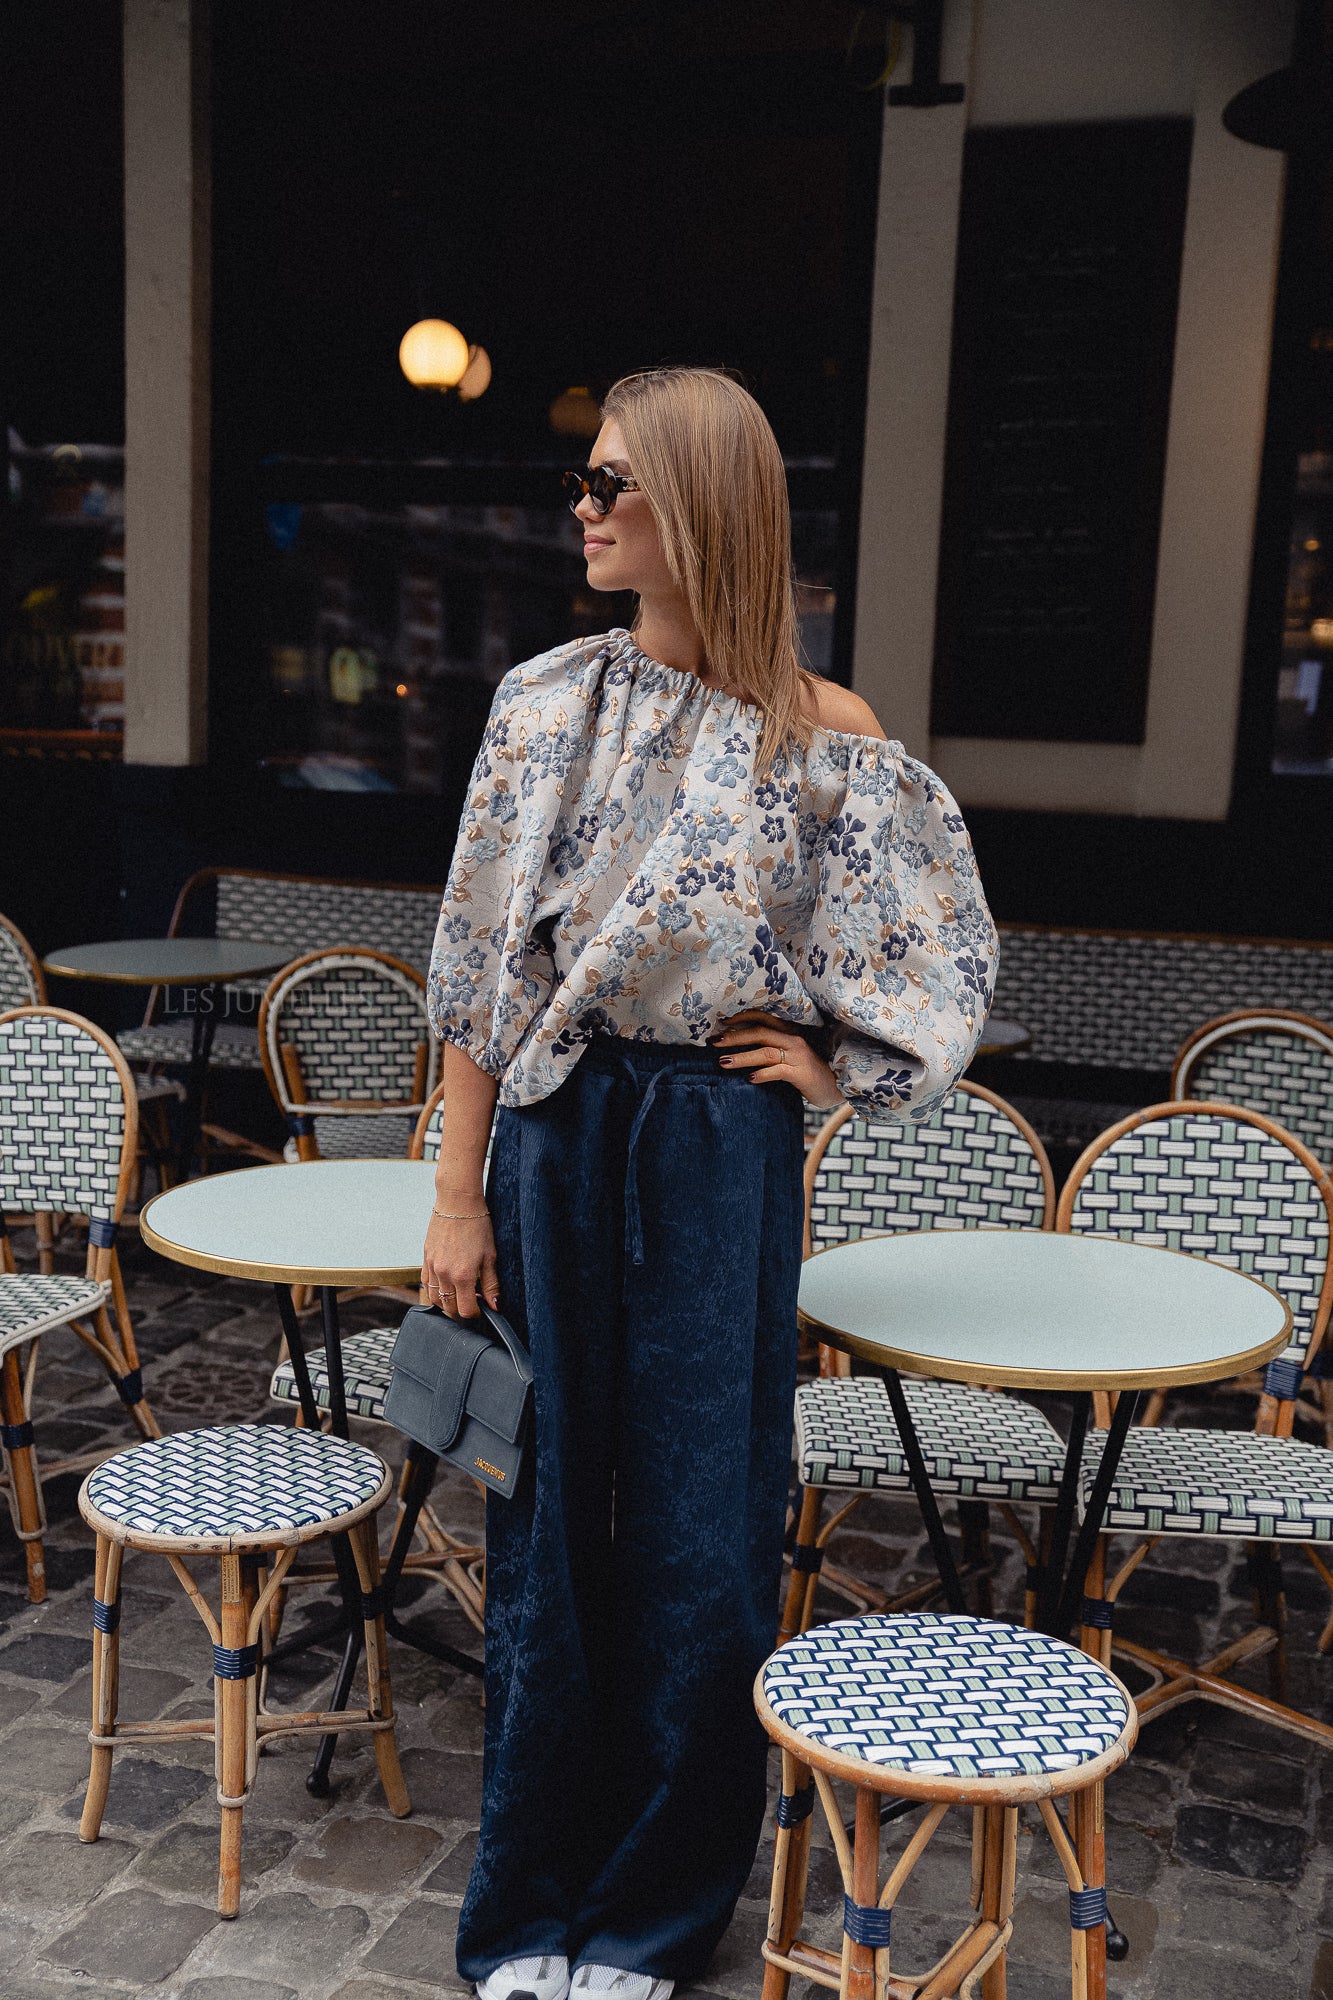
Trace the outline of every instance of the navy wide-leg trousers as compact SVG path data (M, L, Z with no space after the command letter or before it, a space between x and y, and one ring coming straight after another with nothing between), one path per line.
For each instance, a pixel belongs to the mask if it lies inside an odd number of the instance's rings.
M482 1827L456 1942L459 1975L476 1980L510 1957L551 1953L680 1980L699 1975L722 1934L751 1867L764 1816L766 1744L751 1703L753 1677L774 1644L790 1455L802 1221L802 1118L798 1093L720 1070L713 1051L596 1037L559 1091L535 1105L498 1113L489 1192L499 1248L501 1307L530 1341L535 1371L535 1434L515 1496L487 1501L486 1714Z

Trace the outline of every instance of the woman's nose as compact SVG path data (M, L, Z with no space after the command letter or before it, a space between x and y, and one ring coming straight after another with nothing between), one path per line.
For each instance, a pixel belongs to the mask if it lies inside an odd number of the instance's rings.
M585 493L575 510L575 517L587 525L593 525L602 518L598 513L591 500L591 496Z

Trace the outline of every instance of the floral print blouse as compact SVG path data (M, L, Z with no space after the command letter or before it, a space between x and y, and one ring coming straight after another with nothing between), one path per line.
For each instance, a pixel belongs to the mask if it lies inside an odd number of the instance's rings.
M501 1103L519 1107L547 1097L569 1075L591 1034L700 1044L740 1011L756 1008L813 1031L846 1097L860 1107L914 1121L927 1119L968 1064L992 995L998 946L963 822L942 783L895 742L816 728L808 749L777 758L763 779L755 774L763 711L648 658L623 629L556 649L512 670L499 686L472 778L439 922L428 989L434 1029L499 1081Z

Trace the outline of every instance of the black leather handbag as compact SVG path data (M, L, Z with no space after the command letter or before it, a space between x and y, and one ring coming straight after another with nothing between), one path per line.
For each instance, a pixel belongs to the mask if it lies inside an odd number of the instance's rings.
M490 1491L509 1497L518 1483L532 1399L533 1369L529 1352L502 1314L483 1305L480 1320L464 1324L431 1307L413 1307L402 1321L391 1356L392 1374L383 1409L386 1420L425 1448L483 1482Z

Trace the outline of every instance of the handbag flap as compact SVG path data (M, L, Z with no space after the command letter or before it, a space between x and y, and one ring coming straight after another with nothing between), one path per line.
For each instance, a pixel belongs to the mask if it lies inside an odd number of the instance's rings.
M517 1368L513 1359L503 1346L487 1343L486 1350L475 1363L466 1398L466 1413L509 1442L515 1442L521 1430L531 1383Z
M462 1427L472 1380L480 1362L496 1351L488 1336L451 1320L431 1309L413 1308L401 1324L391 1357L392 1370L417 1384L430 1399L431 1449L446 1450L455 1442ZM501 1356L512 1375L516 1372L506 1353Z

